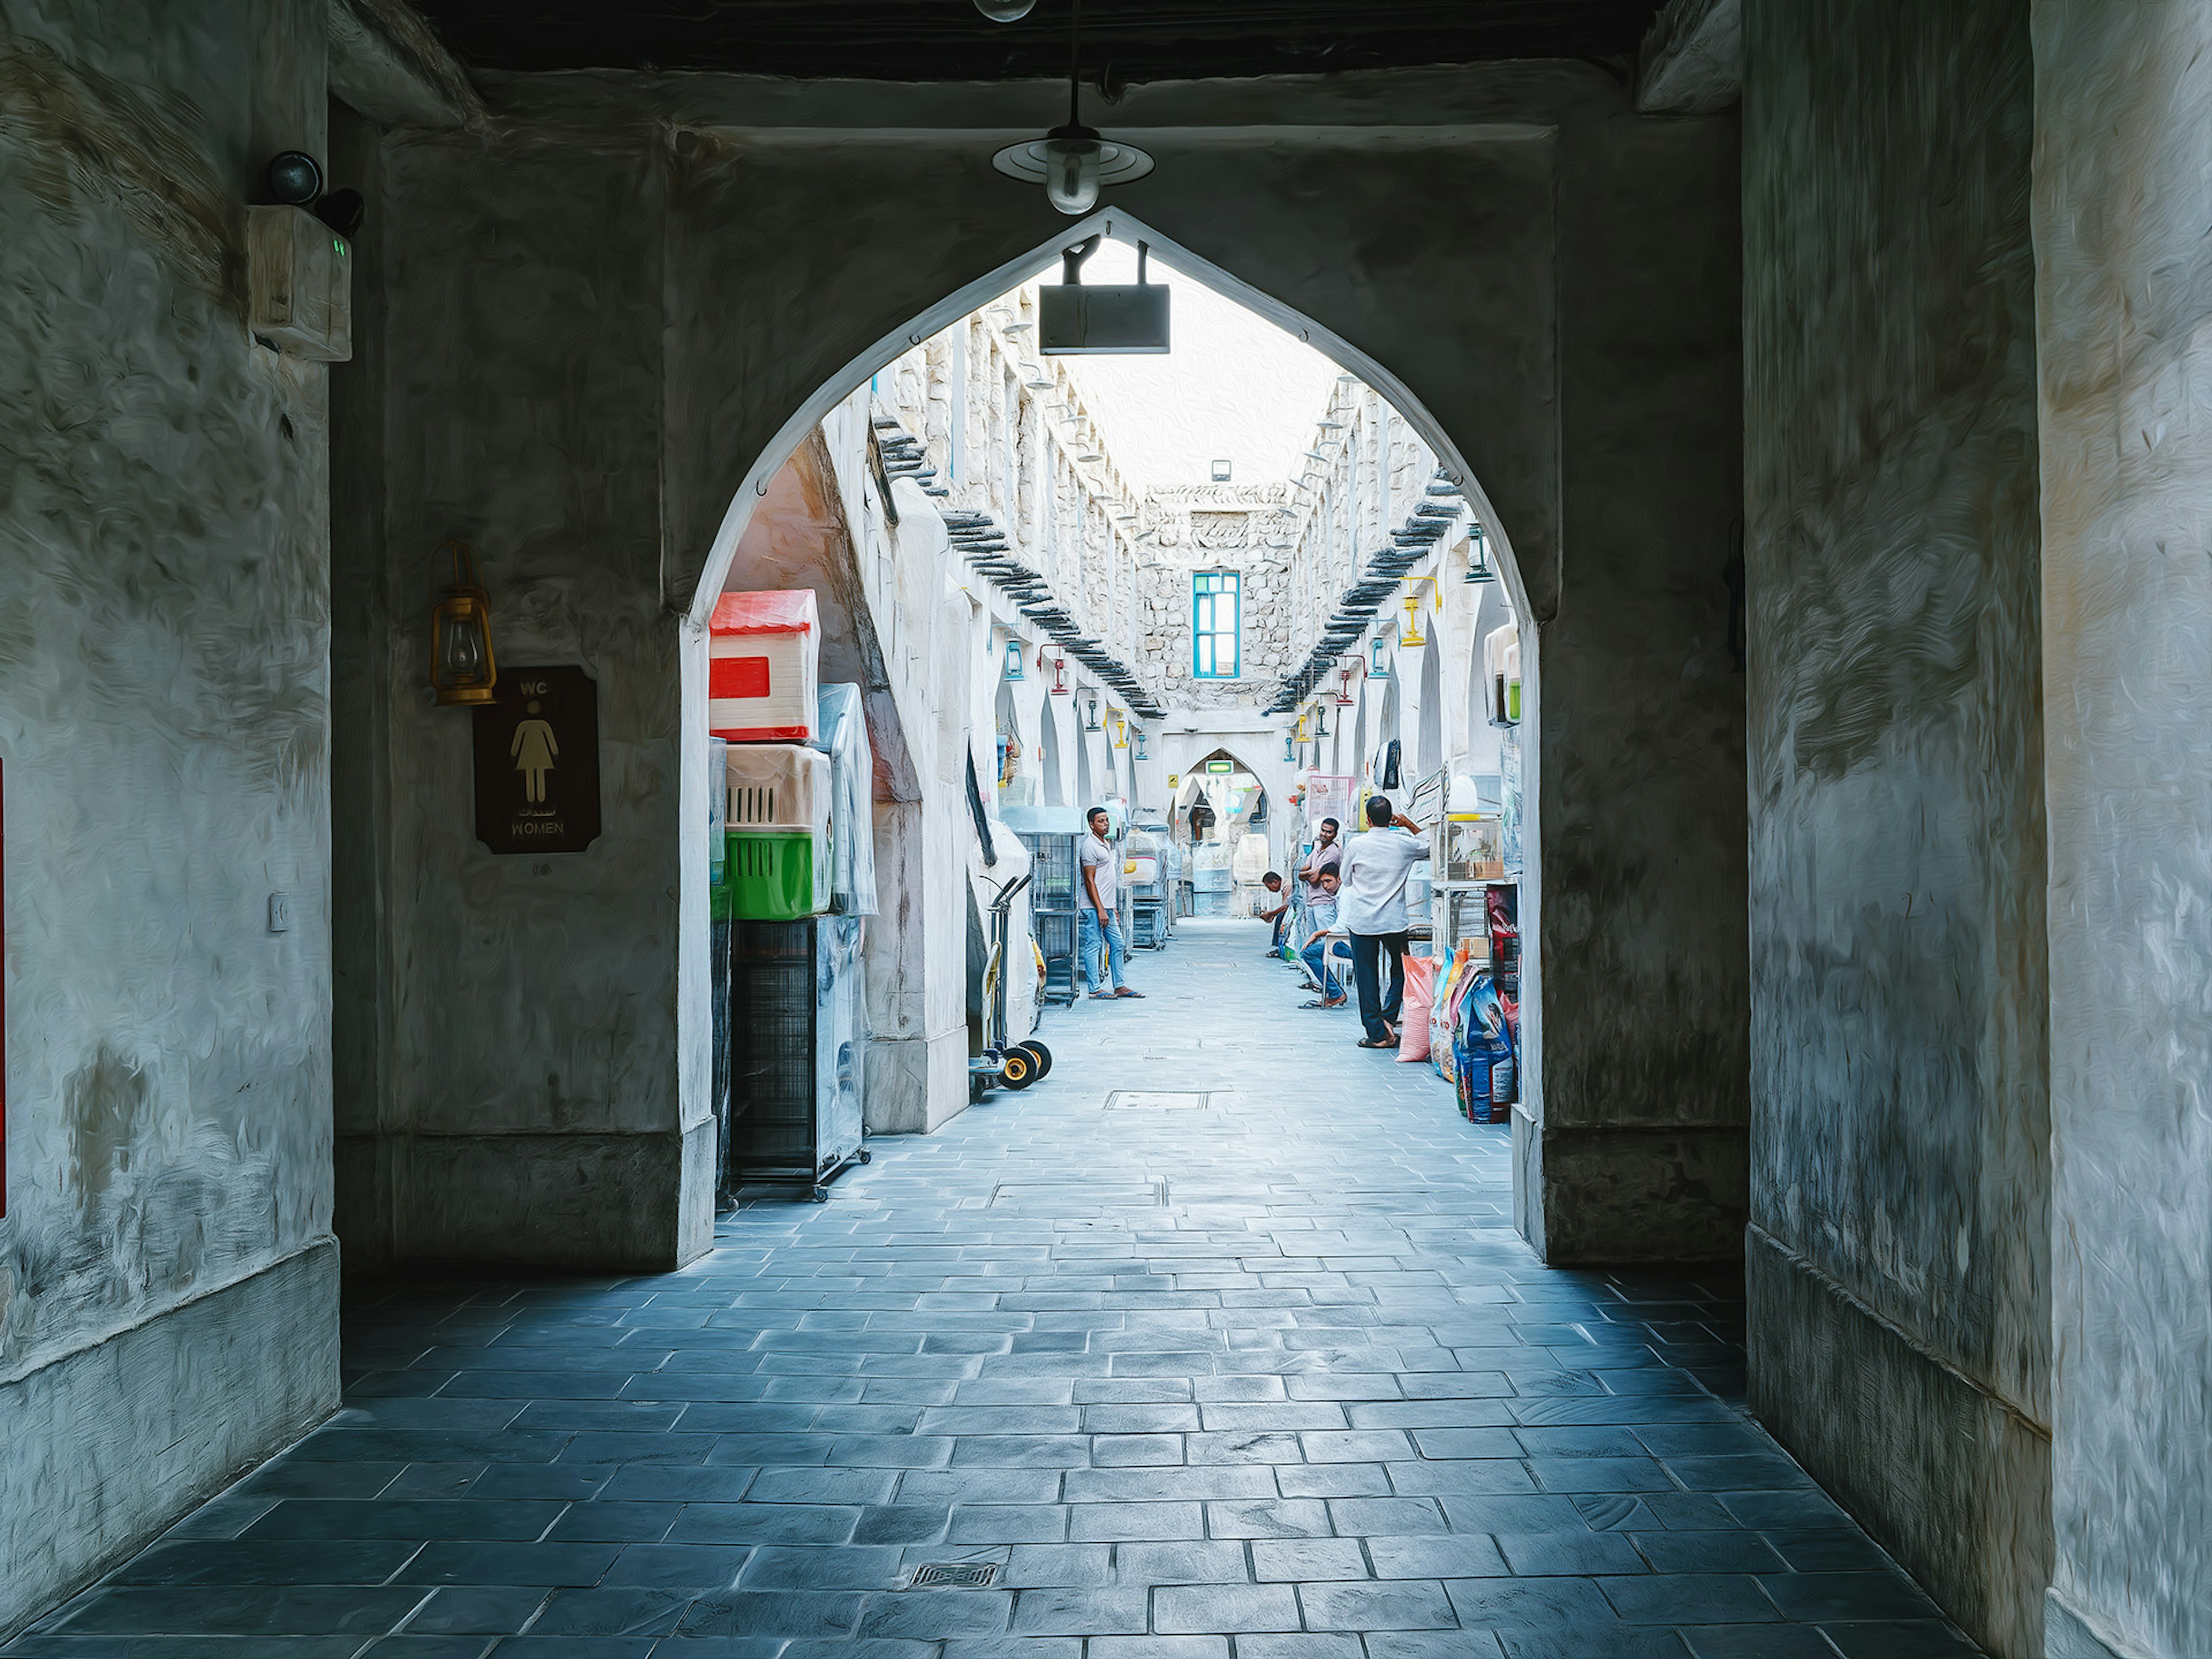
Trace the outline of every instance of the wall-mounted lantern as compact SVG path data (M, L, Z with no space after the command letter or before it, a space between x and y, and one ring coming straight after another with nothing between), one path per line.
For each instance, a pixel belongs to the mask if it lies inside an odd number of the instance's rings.
M1052 665L1054 681L1049 690L1052 696L1072 696L1073 689L1066 678L1066 660L1064 656L1054 659ZM1040 656L1040 667L1043 666L1042 651Z
M1098 709L1098 698L1095 691L1088 696L1089 714L1087 723L1084 729L1088 732L1099 732L1102 729Z
M1386 655L1389 642L1379 635L1370 642L1371 660L1367 672L1370 678L1389 679L1391 672Z
M1468 584L1487 583L1498 580L1497 573L1487 562L1486 532L1484 526L1478 522L1470 525L1470 561L1464 580Z
M1302 744L1309 740L1309 716L1306 711L1302 710L1297 718L1295 734L1297 742Z
M1326 722L1326 713L1327 706L1325 702L1316 705L1315 711L1315 725L1313 735L1316 740L1327 740L1330 735Z
M1128 727L1127 716L1120 711L1114 711L1110 716L1115 732L1113 744L1118 748L1128 748Z
M1418 585L1404 597L1403 605L1407 618L1401 630L1399 644L1403 647L1419 648L1426 644L1426 639L1421 629L1420 616L1422 608L1422 599Z
M1298 762L1297 738L1291 731L1286 730L1285 733L1285 747L1283 759L1285 764L1294 765Z
M1022 642L1018 638L1009 637L1006 642L1005 654L1005 678L1010 681L1020 681L1025 678L1025 652Z
M1146 732L1141 726L1135 730L1135 744L1134 758L1138 761L1146 761L1149 759L1146 745Z
M1340 707L1349 707L1354 705L1355 700L1350 694L1349 688L1356 665L1364 666L1361 659L1356 658L1340 667L1340 688L1336 698L1337 704Z
M496 666L489 628L489 601L475 552L465 544L453 539L443 544L434 559L447 559L452 580L442 590L433 613L431 678L440 705L482 705L495 701Z

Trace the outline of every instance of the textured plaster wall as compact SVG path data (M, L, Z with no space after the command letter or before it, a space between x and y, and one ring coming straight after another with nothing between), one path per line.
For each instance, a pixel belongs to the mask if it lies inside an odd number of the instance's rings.
M1734 116L1643 120L1621 111L1563 130L1559 148L1561 535L1556 614L1536 600L1540 683L1534 690L1538 848L1526 888L1540 881L1540 1091L1516 1123L1524 1166L1522 1228L1554 1261L1733 1257L1745 1205L1746 1042L1743 821L1734 805L1743 774L1744 682L1729 650L1730 561L1741 498L1736 123Z
M2211 700L2203 666L2212 649L2212 575L2205 537L2212 493L2212 422L2204 392L2212 289L2203 237L2212 216L2212 12L2183 0L2121 6L2042 0L2033 8L2038 125L2034 163L2050 862L2053 1514L2057 1540L2048 1650L2057 1659L2112 1653L2177 1659L2212 1650L2212 921Z
M280 1343L289 1298L322 1295L331 1281L325 372L255 346L245 330L244 210L268 152L322 146L320 6L305 3L83 4L9 0L0 10L0 763L4 763L8 1214L0 1222L0 1632L326 1411L336 1395L333 1352ZM270 894L289 895L290 931L269 930Z
M344 920L382 937L367 948L386 1006L377 1096L349 1110L341 1161L348 1237L393 1255L672 1265L702 1247L706 1227L705 991L678 975L682 628L660 604L661 167L649 146L480 133L393 135L380 146L374 196L383 212L365 238L383 321L370 346L362 442L382 452L381 476L348 483L373 508L340 525L341 556L378 573L346 592L374 696L349 684L372 722L348 742L386 747L365 799L386 800L384 845L356 844L341 872ZM480 554L502 664L580 664L598 683L603 836L587 852L495 856L475 838L469 714L436 706L427 680L433 551L452 536Z
M2048 1556L2049 1200L2040 632L2029 173L2032 103L2027 9L2011 0L1872 6L1775 0L1746 8L1745 271L1747 577L1750 647L1752 1087L1751 1357L1753 1403L1782 1437L1968 1628L2001 1655L2038 1653Z

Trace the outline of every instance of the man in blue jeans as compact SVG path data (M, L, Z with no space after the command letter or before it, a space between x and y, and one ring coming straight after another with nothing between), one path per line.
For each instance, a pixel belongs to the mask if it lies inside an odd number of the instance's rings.
M1309 902L1309 913L1314 929L1300 955L1308 969L1321 988L1322 998L1302 1005L1308 1008L1328 1009L1340 1006L1346 999L1340 980L1330 970L1328 957L1334 939L1334 952L1340 961L1350 958L1350 946L1334 936L1338 918L1339 878L1334 865L1322 869L1315 887L1316 896Z
M1079 845L1079 949L1085 983L1093 999L1139 998L1142 994L1127 988L1123 982L1127 949L1119 927L1117 904L1121 857L1105 839L1110 819L1104 807L1093 807L1085 816L1089 831ZM1103 938L1112 990L1100 989L1097 963Z

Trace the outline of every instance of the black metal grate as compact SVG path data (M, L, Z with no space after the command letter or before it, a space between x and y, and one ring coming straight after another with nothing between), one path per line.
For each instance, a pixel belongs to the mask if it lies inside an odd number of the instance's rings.
M1077 883L1076 836L1064 833L1024 833L1019 836L1032 857L1031 904L1035 910L1073 909L1076 903Z
M991 1562L927 1564L916 1567L910 1581L910 1588L945 1588L974 1589L988 1588L994 1583L1000 1570L999 1564Z
M815 922L740 922L734 926L730 978L731 1162L737 1168L812 1168L817 1067Z

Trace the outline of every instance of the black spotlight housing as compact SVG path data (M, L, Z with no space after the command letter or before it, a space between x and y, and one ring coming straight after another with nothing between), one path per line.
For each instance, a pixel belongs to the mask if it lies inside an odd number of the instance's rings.
M322 193L324 179L321 168L313 158L300 151L285 151L272 158L266 172L267 186L273 199L278 204L305 206L313 204Z

